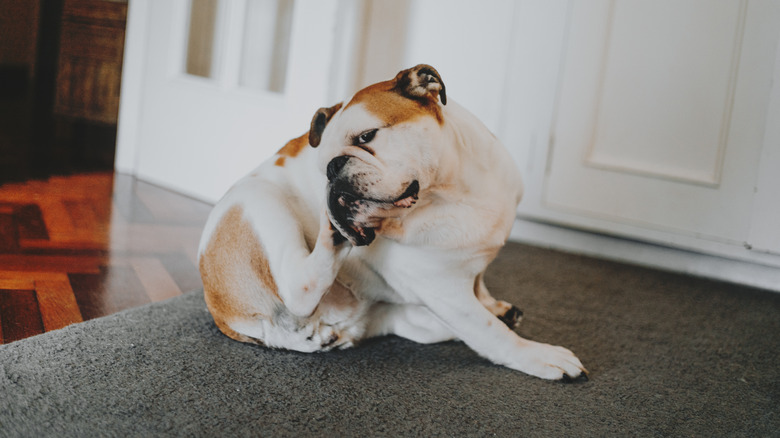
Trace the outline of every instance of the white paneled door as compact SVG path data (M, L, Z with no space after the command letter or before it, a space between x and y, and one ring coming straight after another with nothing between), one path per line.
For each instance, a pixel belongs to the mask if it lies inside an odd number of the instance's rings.
M780 21L777 5L770 1L704 0L684 0L627 1L573 1L553 138L542 202L545 208L564 214L556 219L607 231L622 226L743 246L748 242L751 230L753 205L763 144Z
M142 178L202 199L214 201L238 178L270 156L290 139L306 131L311 117L317 108L335 103L334 89L338 88L335 62L340 59L340 39L347 23L341 23L348 15L343 2L335 0L317 1L285 0L178 0L164 1L134 0L130 6L125 70L117 168L130 171Z

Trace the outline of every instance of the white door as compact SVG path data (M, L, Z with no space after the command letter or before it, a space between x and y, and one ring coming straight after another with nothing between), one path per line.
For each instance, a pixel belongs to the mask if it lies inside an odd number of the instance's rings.
M750 237L754 196L764 135L780 21L780 7L773 1L694 0L618 1L604 0L572 3L571 20L547 175L541 201L545 218L593 229L676 244L686 239L703 239L742 247Z
M144 179L208 201L217 200L234 181L271 155L290 139L306 131L312 116L317 108L335 103L337 93L345 83L345 72L336 70L337 62L343 62L341 51L344 41L348 3L335 0L317 1L285 0L134 0L130 2L116 168L131 172Z

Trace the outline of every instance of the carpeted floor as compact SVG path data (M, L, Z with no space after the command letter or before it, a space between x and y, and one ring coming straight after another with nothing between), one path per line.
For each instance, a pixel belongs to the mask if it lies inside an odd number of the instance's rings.
M352 350L312 355L275 351L230 341L217 331L198 292L0 347L0 436L622 436L780 436L780 295L741 287L509 243L491 268L486 280L494 295L520 305L526 316L519 331L527 338L569 346L591 371L590 382L570 384L543 381L488 363L457 342L425 346L392 337L374 340Z

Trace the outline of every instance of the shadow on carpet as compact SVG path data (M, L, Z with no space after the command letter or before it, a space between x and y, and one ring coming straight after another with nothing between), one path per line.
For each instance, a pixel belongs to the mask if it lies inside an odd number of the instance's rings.
M523 336L572 348L592 374L589 382L570 385L539 380L485 361L459 342L422 346L396 337L376 339L350 350L310 355L272 350L231 341L219 333L208 314L200 291L0 347L0 436L542 436L778 436L780 396L780 295L768 292L509 243L491 267L485 280L495 296L520 305L526 316L519 330Z

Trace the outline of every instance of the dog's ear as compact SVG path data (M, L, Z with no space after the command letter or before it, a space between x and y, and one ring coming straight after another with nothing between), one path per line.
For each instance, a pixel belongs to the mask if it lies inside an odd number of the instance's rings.
M317 110L311 122L308 138L309 138L309 144L313 147L319 146L324 131L326 126L336 112L343 106L341 102L329 108L321 108Z
M420 64L416 66L398 73L396 77L396 88L404 96L414 99L430 99L434 101L440 97L442 105L446 105L446 88L438 72L432 66L424 64Z

